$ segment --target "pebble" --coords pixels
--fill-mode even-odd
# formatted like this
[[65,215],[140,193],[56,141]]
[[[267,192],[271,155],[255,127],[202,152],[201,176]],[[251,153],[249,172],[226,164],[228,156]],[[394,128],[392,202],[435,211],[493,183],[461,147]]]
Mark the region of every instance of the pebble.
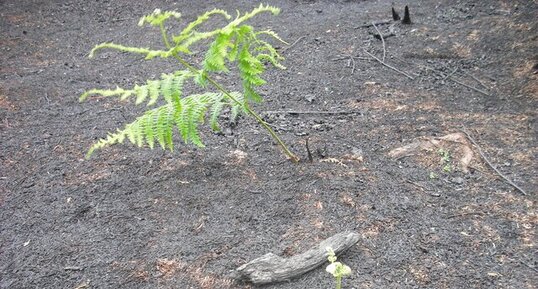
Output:
[[462,184],[464,182],[463,178],[459,177],[456,177],[452,179],[452,182],[456,184]]

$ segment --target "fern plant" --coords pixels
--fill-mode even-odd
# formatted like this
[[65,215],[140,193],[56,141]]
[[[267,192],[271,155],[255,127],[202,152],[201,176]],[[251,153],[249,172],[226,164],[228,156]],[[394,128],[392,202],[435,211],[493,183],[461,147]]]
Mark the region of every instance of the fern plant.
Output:
[[[268,12],[276,15],[281,11],[275,7],[261,4],[256,8],[244,14],[238,12],[234,20],[225,10],[215,9],[207,12],[188,24],[179,34],[169,35],[165,25],[169,19],[181,19],[181,13],[174,11],[162,11],[158,9],[140,19],[139,26],[148,25],[159,28],[165,49],[154,49],[126,46],[113,43],[103,43],[96,46],[90,51],[90,59],[101,49],[110,49],[144,55],[147,60],[155,58],[175,58],[183,68],[168,74],[162,74],[160,79],[148,80],[144,85],[136,85],[130,89],[119,88],[113,89],[94,89],[87,91],[80,96],[80,102],[91,96],[119,97],[122,101],[133,97],[136,105],[144,103],[152,108],[131,123],[93,144],[87,154],[87,158],[96,150],[128,140],[139,147],[146,145],[153,148],[157,142],[163,149],[173,150],[173,132],[176,127],[183,141],[200,147],[204,146],[199,133],[199,125],[204,123],[207,117],[212,130],[219,130],[218,119],[224,108],[229,107],[234,118],[241,112],[252,116],[273,138],[282,148],[285,154],[294,162],[300,160],[287,147],[268,124],[250,107],[250,102],[259,102],[263,99],[255,89],[267,82],[262,77],[267,64],[277,68],[286,69],[280,63],[282,58],[274,47],[265,39],[270,38],[286,43],[272,30],[259,31],[244,22],[261,13]],[[233,66],[237,69],[242,85],[242,92],[229,91],[211,77],[212,73],[228,73]],[[200,68],[188,62],[184,56],[191,54],[191,46],[202,41],[211,42]],[[229,22],[221,28],[208,31],[198,31],[199,26],[214,16],[224,17]],[[183,85],[187,80],[207,89],[210,84],[215,90],[200,94],[183,95]]]

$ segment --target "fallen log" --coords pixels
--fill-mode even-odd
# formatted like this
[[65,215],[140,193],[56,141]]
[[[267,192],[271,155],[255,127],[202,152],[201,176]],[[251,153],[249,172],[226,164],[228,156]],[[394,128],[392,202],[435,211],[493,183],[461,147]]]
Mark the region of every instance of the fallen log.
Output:
[[289,258],[285,258],[269,253],[237,268],[232,274],[233,278],[257,284],[265,284],[285,281],[301,275],[318,267],[327,261],[327,247],[331,247],[334,251],[336,255],[348,249],[359,241],[359,234],[352,232],[341,232],[323,241],[319,244],[311,249],[301,254],[293,256]]

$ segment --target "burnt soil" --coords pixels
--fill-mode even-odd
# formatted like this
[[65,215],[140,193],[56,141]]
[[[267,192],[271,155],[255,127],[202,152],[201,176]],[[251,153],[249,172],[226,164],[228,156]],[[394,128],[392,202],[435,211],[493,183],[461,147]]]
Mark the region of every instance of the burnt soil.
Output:
[[[212,7],[246,11],[258,5],[248,1],[0,1],[0,151],[0,288],[251,288],[257,286],[229,279],[231,271],[244,263],[269,252],[286,257],[301,253],[333,234],[347,230],[360,233],[360,241],[338,258],[352,268],[354,274],[344,280],[344,288],[536,288],[538,263],[536,225],[537,157],[538,58],[537,1],[421,1],[411,6],[412,25],[378,25],[379,31],[396,34],[385,39],[386,63],[408,74],[411,79],[374,61],[364,50],[381,59],[384,44],[373,36],[375,29],[361,24],[390,18],[391,1],[267,1],[282,8],[280,16],[261,15],[254,23],[274,29],[293,46],[279,44],[287,71],[270,70],[266,76],[269,83],[261,89],[265,102],[254,106],[303,160],[296,165],[287,160],[263,129],[246,116],[233,125],[222,119],[223,134],[202,129],[205,150],[179,144],[173,152],[117,146],[96,153],[89,161],[83,158],[91,143],[135,118],[145,108],[113,99],[95,98],[80,104],[77,97],[88,88],[127,87],[178,69],[176,62],[164,60],[145,61],[139,56],[105,50],[94,59],[88,59],[88,51],[99,42],[111,42],[148,47],[160,45],[158,30],[137,27],[138,18],[156,8],[180,10],[188,22]],[[416,141],[461,132],[462,127],[473,137],[491,163],[526,192],[526,196],[497,176],[469,141],[440,141],[435,148],[413,150],[401,157],[391,157],[388,152]],[[288,282],[267,285],[262,288],[333,288],[332,278],[321,267]],[[465,147],[473,149],[468,171],[457,163]],[[230,89],[238,89],[237,82],[218,76]],[[308,162],[305,142],[308,137],[314,162]],[[205,53],[200,49],[190,60],[200,61]],[[401,15],[405,1],[394,3]],[[448,151],[449,159],[444,161],[438,150]],[[313,111],[337,112],[341,114],[304,113]]]

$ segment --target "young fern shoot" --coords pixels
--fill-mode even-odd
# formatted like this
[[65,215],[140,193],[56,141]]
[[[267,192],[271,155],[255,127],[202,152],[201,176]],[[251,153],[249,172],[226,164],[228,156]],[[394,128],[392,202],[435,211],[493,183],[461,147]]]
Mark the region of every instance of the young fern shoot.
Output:
[[[149,80],[143,85],[136,85],[130,89],[119,88],[113,89],[94,89],[87,91],[80,96],[80,102],[93,95],[108,97],[119,97],[122,101],[133,97],[137,105],[146,102],[146,106],[157,106],[145,112],[131,123],[93,144],[86,156],[91,156],[94,151],[114,144],[123,143],[125,139],[140,147],[146,145],[153,148],[157,142],[163,149],[173,149],[173,131],[176,127],[183,141],[200,147],[204,146],[197,127],[204,122],[208,114],[212,130],[219,130],[217,120],[225,107],[230,107],[233,117],[242,112],[253,117],[271,136],[282,148],[287,157],[296,163],[299,159],[287,147],[268,124],[255,112],[250,107],[250,102],[261,102],[262,98],[255,89],[267,82],[261,77],[266,68],[265,64],[269,64],[277,68],[286,69],[279,63],[283,59],[272,45],[264,38],[272,38],[285,43],[276,33],[270,30],[259,31],[244,22],[265,11],[277,15],[280,11],[277,7],[261,5],[251,11],[243,14],[238,13],[234,20],[225,10],[215,9],[205,13],[189,24],[178,34],[170,36],[165,25],[169,19],[181,19],[181,14],[177,12],[156,10],[140,19],[139,26],[148,25],[159,28],[166,49],[162,50],[125,46],[113,43],[103,43],[96,46],[90,51],[90,58],[101,49],[110,49],[144,55],[147,60],[155,58],[175,58],[184,69],[167,74],[163,74],[159,80]],[[211,73],[221,72],[226,74],[232,67],[236,68],[241,79],[242,92],[228,91],[211,77]],[[192,53],[190,49],[192,45],[205,40],[211,41],[200,69],[183,57]],[[198,27],[213,16],[221,16],[230,21],[224,27],[209,31],[199,31]],[[210,84],[215,90],[200,94],[183,96],[183,84],[187,81],[192,81],[206,89]]]

